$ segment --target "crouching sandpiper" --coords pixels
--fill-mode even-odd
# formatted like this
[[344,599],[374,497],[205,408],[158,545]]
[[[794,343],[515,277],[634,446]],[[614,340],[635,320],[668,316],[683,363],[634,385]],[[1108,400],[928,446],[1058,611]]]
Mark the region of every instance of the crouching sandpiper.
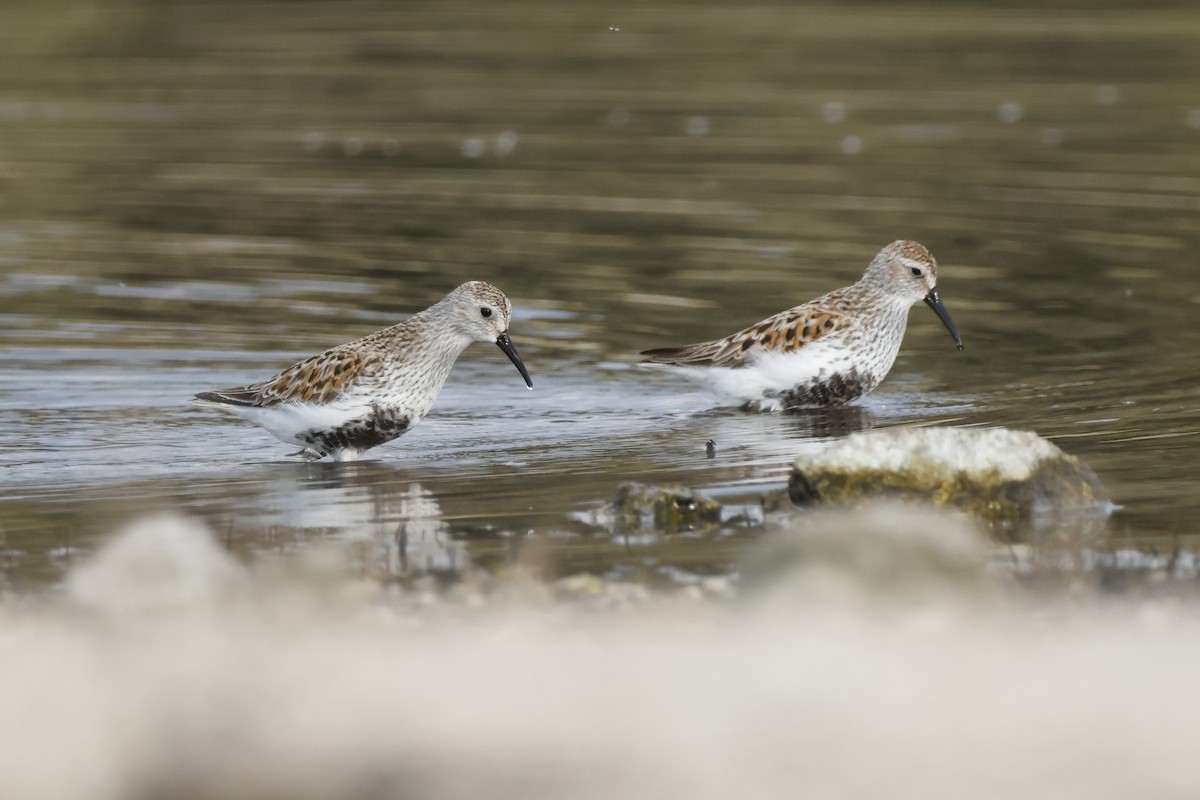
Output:
[[336,461],[355,461],[363,451],[397,438],[418,423],[430,410],[459,355],[474,341],[495,342],[512,361],[531,390],[532,381],[508,334],[512,303],[497,287],[477,280],[460,285],[439,302],[396,325],[306,359],[270,378],[247,386],[196,394],[196,403],[217,407],[260,425],[283,442],[303,447],[298,455],[314,460],[330,455]]
[[884,379],[895,360],[906,328],[909,309],[920,300],[930,306],[948,330],[959,350],[963,349],[961,339],[936,290],[937,264],[929,250],[915,241],[896,241],[881,249],[858,282],[772,316],[748,328],[718,340],[678,347],[642,351],[646,363],[669,366],[712,387],[716,392],[750,409],[771,411],[845,404],[871,391]]

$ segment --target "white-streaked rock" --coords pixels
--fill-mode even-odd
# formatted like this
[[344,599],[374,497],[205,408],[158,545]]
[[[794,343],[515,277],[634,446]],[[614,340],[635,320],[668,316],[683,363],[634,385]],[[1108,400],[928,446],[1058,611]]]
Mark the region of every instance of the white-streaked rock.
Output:
[[1070,510],[1102,517],[1113,508],[1101,483],[1091,468],[1034,433],[1000,428],[899,428],[853,434],[820,451],[796,458],[789,482],[789,494],[795,504],[832,503],[855,503],[864,499],[891,498],[919,499],[965,511],[992,522],[1014,522]]

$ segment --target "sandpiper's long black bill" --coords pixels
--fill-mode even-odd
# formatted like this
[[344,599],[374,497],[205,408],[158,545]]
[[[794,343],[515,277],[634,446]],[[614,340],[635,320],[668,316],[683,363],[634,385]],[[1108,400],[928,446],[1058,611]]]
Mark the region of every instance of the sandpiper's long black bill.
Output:
[[508,357],[517,368],[524,379],[529,389],[533,388],[532,382],[526,368],[511,341],[507,332],[505,332],[496,339],[496,343],[499,347]]
[[936,314],[950,333],[958,349],[962,351],[963,347],[961,339],[949,314],[942,304],[935,288],[925,296],[924,301]]

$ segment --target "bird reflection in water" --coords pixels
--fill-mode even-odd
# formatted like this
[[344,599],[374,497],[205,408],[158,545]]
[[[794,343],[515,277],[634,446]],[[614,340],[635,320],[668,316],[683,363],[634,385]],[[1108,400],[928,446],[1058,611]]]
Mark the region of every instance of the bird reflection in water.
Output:
[[791,433],[796,436],[804,438],[839,438],[871,429],[875,423],[874,415],[866,408],[851,404],[839,406],[790,410],[782,415]]
[[278,471],[265,488],[276,509],[270,522],[303,530],[307,539],[316,533],[321,539],[345,543],[354,572],[373,577],[402,577],[425,573],[458,573],[471,564],[464,543],[453,539],[437,498],[418,483],[410,480],[405,472],[375,462],[323,463],[289,464],[287,469]]

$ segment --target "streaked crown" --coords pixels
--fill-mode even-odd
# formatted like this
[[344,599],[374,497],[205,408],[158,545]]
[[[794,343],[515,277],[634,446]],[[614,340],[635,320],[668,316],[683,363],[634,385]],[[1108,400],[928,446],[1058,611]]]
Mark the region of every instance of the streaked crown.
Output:
[[937,263],[930,251],[922,244],[908,240],[898,240],[881,249],[867,268],[863,280],[880,288],[892,296],[912,304],[924,299],[936,286],[937,274]]
[[477,341],[493,342],[510,327],[512,305],[504,293],[492,284],[480,281],[471,281],[461,285],[451,292],[439,305],[447,305],[453,309],[455,326],[465,335]]

